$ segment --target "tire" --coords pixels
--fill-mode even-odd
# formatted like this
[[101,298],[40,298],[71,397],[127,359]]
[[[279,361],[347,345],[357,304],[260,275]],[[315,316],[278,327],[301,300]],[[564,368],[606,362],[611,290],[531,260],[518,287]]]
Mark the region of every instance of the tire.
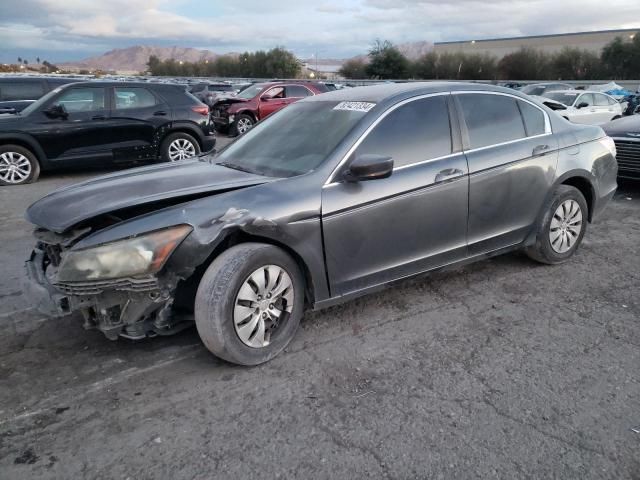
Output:
[[192,136],[183,132],[175,132],[167,136],[161,144],[161,159],[166,162],[174,162],[188,159],[198,155],[202,152],[196,139]]
[[617,115],[615,116],[610,120],[612,121],[622,118],[620,115]]
[[255,123],[254,119],[250,115],[244,114],[239,114],[236,118],[234,123],[230,130],[232,136],[236,136],[241,135],[245,133],[252,128]]
[[[577,188],[566,185],[559,185],[543,208],[543,213],[536,226],[536,243],[525,249],[526,254],[532,259],[545,264],[560,264],[565,262],[574,255],[580,245],[586,231],[588,215],[588,205],[583,195]],[[574,205],[578,207],[578,211],[573,210]],[[576,234],[578,224],[580,229]],[[564,216],[563,212],[568,212]],[[556,236],[555,232],[559,232]]]
[[0,146],[0,185],[21,185],[35,182],[39,178],[40,172],[40,166],[38,161],[34,154],[29,150],[21,146],[8,144]]
[[[257,243],[246,243],[231,247],[214,260],[203,275],[197,290],[194,309],[196,326],[201,339],[209,351],[218,357],[232,363],[248,366],[257,365],[268,361],[281,352],[294,336],[304,311],[304,279],[298,265],[285,251],[272,245]],[[262,274],[268,265],[270,271],[278,271],[271,267],[279,268],[287,274],[293,289],[274,300],[275,296],[270,300],[254,296],[261,292],[276,291],[287,283],[284,274],[277,276],[278,283],[270,290],[257,288],[257,283],[250,283],[250,279],[262,278],[267,285],[269,276],[255,277]],[[276,308],[282,308],[280,320],[269,339],[269,343],[263,346],[261,333],[267,331],[271,320],[266,311],[275,307],[268,302],[278,302]],[[257,300],[249,305],[246,299]],[[252,338],[248,332],[255,332]],[[284,300],[287,295],[291,300]]]

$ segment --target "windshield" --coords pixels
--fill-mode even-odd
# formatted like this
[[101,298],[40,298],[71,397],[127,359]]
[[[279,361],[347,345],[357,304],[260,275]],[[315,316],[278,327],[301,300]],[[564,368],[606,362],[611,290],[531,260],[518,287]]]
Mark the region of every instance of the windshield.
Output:
[[579,93],[563,92],[546,92],[543,96],[550,99],[563,104],[567,106],[572,106]]
[[334,109],[339,102],[306,102],[302,101],[288,106],[259,124],[225,149],[216,158],[216,162],[228,167],[267,176],[282,177],[294,176],[309,172],[322,164],[340,142],[366,113],[361,111]]
[[40,106],[45,104],[55,95],[60,92],[61,88],[60,86],[46,94],[42,97],[36,101],[32,103],[20,112],[19,113],[22,117],[30,114],[34,111],[40,108]]
[[264,88],[264,84],[255,84],[243,90],[239,93],[237,94],[237,98],[250,99],[254,97]]

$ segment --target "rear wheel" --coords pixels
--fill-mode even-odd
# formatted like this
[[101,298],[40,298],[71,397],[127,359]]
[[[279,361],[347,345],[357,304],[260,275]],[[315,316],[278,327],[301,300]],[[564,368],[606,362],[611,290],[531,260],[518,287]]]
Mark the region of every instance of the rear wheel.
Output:
[[40,172],[40,167],[38,161],[33,153],[24,147],[16,145],[4,145],[0,147],[0,185],[20,185],[34,182],[38,179]]
[[271,245],[256,243],[247,243],[232,247],[215,259],[206,271],[197,290],[195,305],[195,317],[197,329],[204,344],[215,355],[230,362],[245,365],[256,365],[272,359],[288,345],[297,330],[304,309],[304,279],[296,262],[284,250]]
[[566,185],[560,185],[554,192],[551,198],[544,207],[544,213],[537,226],[536,244],[526,249],[527,255],[534,260],[547,264],[559,264],[568,260],[577,251],[586,231],[588,212],[587,202],[582,194],[577,188]]
[[174,162],[188,159],[200,154],[200,148],[198,143],[193,136],[182,132],[176,132],[167,136],[163,142],[161,148],[161,159],[168,162]]
[[620,115],[617,115],[615,116],[610,120],[612,121],[622,118]]

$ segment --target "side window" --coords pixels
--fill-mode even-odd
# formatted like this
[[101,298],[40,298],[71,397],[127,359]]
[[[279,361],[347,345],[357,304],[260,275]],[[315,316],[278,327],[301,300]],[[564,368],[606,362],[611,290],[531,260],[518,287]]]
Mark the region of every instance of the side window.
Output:
[[80,112],[87,112],[105,110],[105,92],[104,88],[88,87],[84,88],[80,88],[70,88],[63,91],[55,101],[56,104],[64,106],[69,113]]
[[527,102],[518,100],[517,103],[520,109],[524,122],[527,136],[531,136],[540,135],[545,133],[545,118],[543,112],[539,109]]
[[604,95],[600,94],[593,94],[593,95],[595,99],[595,105],[598,106],[609,106],[608,98]]
[[37,82],[14,82],[0,83],[0,99],[4,101],[25,100],[35,100],[40,98],[45,93],[41,82]]
[[593,94],[582,94],[578,99],[576,103],[576,106],[581,104],[582,103],[586,103],[588,107],[589,106],[593,106],[594,105],[594,101]]
[[264,96],[266,96],[272,98],[284,98],[284,87],[275,87],[265,92]]
[[451,132],[447,105],[445,96],[437,96],[413,101],[396,109],[386,116],[369,134],[358,147],[355,154],[373,154],[388,155],[394,159],[394,168],[447,155],[452,153]]
[[293,97],[298,98],[302,97],[311,96],[312,94],[308,89],[303,86],[297,85],[291,85],[286,87],[286,97],[290,98]]
[[115,95],[115,108],[118,109],[144,108],[156,105],[156,100],[153,94],[145,88],[133,87],[125,88],[117,87],[114,89]]
[[515,98],[509,96],[488,94],[463,94],[458,96],[469,135],[470,145],[472,149],[498,144],[527,137],[526,136],[523,120]]

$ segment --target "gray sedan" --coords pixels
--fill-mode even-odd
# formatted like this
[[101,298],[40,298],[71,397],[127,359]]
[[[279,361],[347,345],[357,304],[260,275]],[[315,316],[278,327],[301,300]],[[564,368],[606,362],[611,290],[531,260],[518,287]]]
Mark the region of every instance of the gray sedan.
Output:
[[217,356],[238,364],[255,365],[272,359],[291,341],[306,308],[320,309],[366,294],[393,281],[522,248],[535,260],[551,265],[567,261],[577,251],[590,221],[597,217],[616,190],[615,146],[599,127],[572,124],[524,94],[503,88],[463,83],[388,84],[337,91],[305,99],[273,115],[217,154],[182,163],[158,165],[105,176],[52,193],[30,207],[26,216],[36,227],[37,245],[26,264],[35,305],[54,316],[81,311],[86,325],[101,330],[111,339],[171,334],[195,323],[205,346]]

